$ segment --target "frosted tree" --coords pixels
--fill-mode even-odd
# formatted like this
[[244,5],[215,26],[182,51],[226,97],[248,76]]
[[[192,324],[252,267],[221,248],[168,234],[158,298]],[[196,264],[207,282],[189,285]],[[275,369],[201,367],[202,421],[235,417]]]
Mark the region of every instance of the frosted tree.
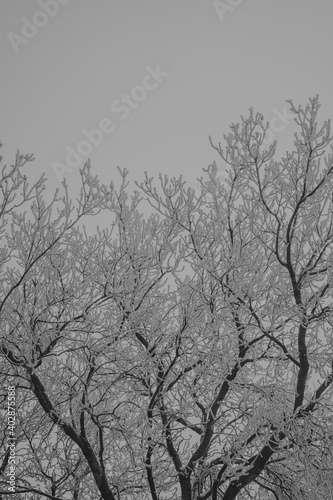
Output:
[[[130,195],[126,171],[121,171],[121,187],[105,186],[92,176],[89,164],[81,171],[82,189],[74,203],[66,190],[48,203],[43,199],[44,178],[30,189],[20,171],[28,157],[18,156],[16,165],[2,173],[2,251],[0,307],[3,387],[9,382],[17,388],[17,494],[25,491],[26,498],[130,500],[223,500],[332,498],[332,359],[332,326],[333,164],[329,121],[317,126],[318,97],[303,108],[289,102],[298,129],[293,151],[276,161],[276,142],[267,149],[263,144],[267,128],[261,115],[251,112],[224,137],[225,146],[211,144],[227,167],[227,178],[222,182],[215,163],[206,169],[200,191],[188,188],[182,178],[169,180],[161,175],[159,184],[147,176]],[[85,231],[82,221],[87,217],[99,218],[100,210],[107,214],[108,226]],[[6,451],[3,447],[1,489],[6,492]],[[145,201],[150,202],[150,216],[142,215]]]

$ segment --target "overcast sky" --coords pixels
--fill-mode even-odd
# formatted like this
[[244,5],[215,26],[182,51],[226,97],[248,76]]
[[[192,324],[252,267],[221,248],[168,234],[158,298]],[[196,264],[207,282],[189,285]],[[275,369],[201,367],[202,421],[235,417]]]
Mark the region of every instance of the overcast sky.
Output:
[[[284,144],[292,129],[285,111],[285,100],[291,98],[298,104],[319,93],[322,106],[322,118],[333,117],[332,74],[332,25],[333,4],[330,0],[228,0],[217,2],[205,0],[0,0],[1,46],[1,81],[0,138],[4,145],[2,152],[7,163],[13,162],[15,151],[35,154],[36,160],[30,167],[31,175],[45,172],[54,187],[61,185],[59,181],[63,173],[72,187],[78,182],[78,170],[89,154],[94,172],[107,182],[116,177],[116,166],[129,168],[132,179],[142,179],[144,170],[155,176],[160,172],[175,175],[182,173],[191,183],[200,175],[203,167],[218,159],[208,142],[209,135],[219,142],[231,123],[238,121],[241,114],[247,115],[250,106],[262,113],[267,121],[275,120],[276,139]],[[102,131],[90,135],[91,130],[98,128]]]

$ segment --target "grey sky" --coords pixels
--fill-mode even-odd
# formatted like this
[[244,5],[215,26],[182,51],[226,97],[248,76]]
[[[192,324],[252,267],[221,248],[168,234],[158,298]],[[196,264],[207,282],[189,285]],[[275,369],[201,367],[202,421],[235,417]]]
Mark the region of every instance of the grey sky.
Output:
[[[115,177],[117,165],[129,168],[132,179],[142,179],[144,170],[155,176],[160,172],[176,175],[182,173],[190,181],[201,175],[201,170],[218,157],[207,142],[209,133],[216,142],[228,131],[229,124],[245,114],[250,106],[263,113],[267,122],[284,109],[285,99],[292,98],[298,105],[319,92],[322,105],[322,118],[333,116],[331,53],[332,42],[331,25],[333,6],[331,0],[228,0],[218,2],[203,0],[0,0],[1,46],[1,80],[0,137],[6,162],[12,163],[17,148],[23,153],[35,153],[36,161],[30,166],[31,174],[45,172],[54,186],[60,186],[54,167],[55,162],[66,164],[66,151],[76,149],[80,141],[87,139],[81,131],[95,129],[104,118],[113,122],[113,131],[96,136],[89,155],[95,172],[106,182]],[[283,143],[288,137],[288,124],[276,118],[276,139]],[[116,106],[134,91],[137,101],[125,112],[115,111]],[[154,79],[147,77],[147,67],[155,71],[159,64],[160,72],[167,73],[153,90]],[[69,184],[74,186],[78,179],[78,168],[72,168],[65,174]],[[143,82],[149,87],[142,90]]]

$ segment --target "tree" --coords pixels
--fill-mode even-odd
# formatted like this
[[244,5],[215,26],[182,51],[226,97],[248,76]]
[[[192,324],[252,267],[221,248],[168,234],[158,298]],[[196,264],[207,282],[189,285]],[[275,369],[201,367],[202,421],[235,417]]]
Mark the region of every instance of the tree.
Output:
[[[81,172],[82,188],[74,204],[66,187],[49,202],[43,198],[44,177],[30,188],[21,170],[32,157],[17,155],[15,165],[1,172],[1,300],[0,304],[3,402],[8,384],[16,387],[16,495],[21,492],[26,498],[130,500],[135,499],[229,500],[244,499],[332,498],[332,393],[333,371],[332,333],[333,157],[326,152],[331,141],[329,121],[317,128],[318,96],[303,108],[290,104],[298,128],[292,152],[276,162],[276,142],[265,150],[263,143],[267,128],[261,115],[251,112],[225,136],[226,147],[212,145],[229,168],[226,182],[220,182],[216,163],[206,168],[199,192],[187,187],[183,179],[160,177],[159,188],[148,175],[130,196],[126,171],[121,171],[121,187],[101,185],[88,163]],[[82,223],[88,217],[97,217],[102,210],[108,214],[109,227],[95,229],[92,236]],[[8,453],[4,445],[0,469],[3,473],[2,494],[7,494]],[[148,217],[141,213],[146,199],[152,207]]]

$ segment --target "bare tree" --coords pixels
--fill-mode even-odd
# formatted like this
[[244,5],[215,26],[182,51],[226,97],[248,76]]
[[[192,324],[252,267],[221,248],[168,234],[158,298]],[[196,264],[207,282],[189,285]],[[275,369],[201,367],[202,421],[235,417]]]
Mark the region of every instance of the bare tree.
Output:
[[[25,492],[26,498],[132,500],[179,498],[183,500],[288,499],[332,498],[332,329],[333,159],[327,149],[331,141],[329,121],[317,129],[318,97],[303,108],[290,104],[298,128],[292,152],[276,162],[276,142],[266,149],[263,144],[267,128],[260,114],[250,113],[225,136],[226,147],[212,145],[229,168],[226,182],[220,182],[215,163],[206,169],[200,192],[187,187],[183,180],[160,177],[159,188],[148,175],[132,195],[128,195],[127,172],[121,170],[122,182],[120,188],[102,186],[87,164],[81,173],[83,188],[73,204],[64,185],[65,195],[47,204],[42,195],[44,178],[30,189],[20,170],[31,157],[17,156],[15,165],[1,174],[1,299],[0,306],[2,361],[1,377],[17,387],[17,492]],[[84,217],[97,216],[101,210],[109,214],[110,226],[90,234],[81,223]],[[148,217],[142,214],[143,197],[154,207]],[[6,471],[6,451],[4,447],[1,470]],[[1,491],[8,493],[4,479]]]

